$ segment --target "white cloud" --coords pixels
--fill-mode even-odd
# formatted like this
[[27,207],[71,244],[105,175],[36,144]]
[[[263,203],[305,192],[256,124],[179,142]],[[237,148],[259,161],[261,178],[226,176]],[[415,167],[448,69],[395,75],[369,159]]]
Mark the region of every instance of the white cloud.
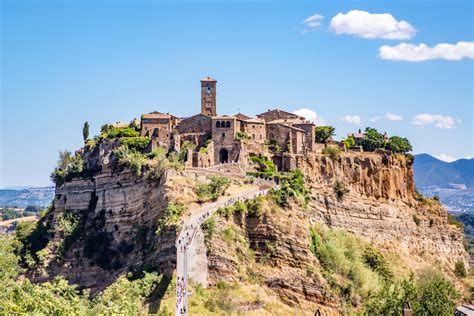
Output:
[[449,116],[445,116],[438,114],[419,114],[414,117],[411,123],[416,126],[420,126],[421,127],[434,124],[435,127],[443,129],[450,129],[455,128],[456,121],[453,117]]
[[314,14],[305,19],[303,22],[307,28],[307,29],[302,32],[304,33],[312,29],[319,29],[321,26],[322,22],[324,19],[324,17],[320,14]]
[[460,60],[465,58],[470,59],[474,59],[474,42],[459,41],[455,44],[441,43],[434,46],[430,47],[422,43],[418,45],[403,43],[393,46],[385,45],[379,48],[379,52],[378,57],[385,60],[418,62],[436,59],[442,59],[454,61]]
[[370,117],[369,122],[376,122],[382,119],[383,118],[379,116],[376,116],[371,118]]
[[343,117],[342,120],[348,123],[359,125],[361,122],[361,120],[359,116],[358,115],[350,116],[352,115],[347,115]]
[[443,153],[439,155],[434,155],[434,157],[440,160],[447,162],[452,162],[456,160],[457,160],[457,159],[451,156],[446,155],[446,154]]
[[398,121],[403,119],[403,117],[402,116],[391,113],[386,113],[385,116],[386,119],[392,121]]
[[322,117],[318,115],[315,111],[306,108],[303,108],[296,110],[292,113],[294,114],[302,116],[308,120],[311,121],[317,125],[321,126],[326,125],[327,125],[326,120]]
[[352,10],[345,14],[340,12],[332,18],[329,28],[337,34],[347,34],[369,39],[381,38],[384,39],[396,39],[400,40],[413,38],[417,30],[409,23],[403,20],[397,21],[390,13],[378,14],[374,14],[364,11]]

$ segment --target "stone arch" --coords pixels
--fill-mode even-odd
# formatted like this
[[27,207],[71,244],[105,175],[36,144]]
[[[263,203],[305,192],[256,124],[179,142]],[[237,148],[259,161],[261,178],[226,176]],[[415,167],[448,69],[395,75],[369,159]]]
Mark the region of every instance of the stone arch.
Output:
[[221,123],[222,122],[218,121],[216,123],[216,128],[220,128],[221,127]]
[[229,153],[227,149],[224,148],[219,151],[219,161],[221,164],[224,163],[228,163],[229,155]]
[[231,125],[230,121],[226,121],[225,125],[226,124],[225,126],[226,128],[230,128],[231,126]]

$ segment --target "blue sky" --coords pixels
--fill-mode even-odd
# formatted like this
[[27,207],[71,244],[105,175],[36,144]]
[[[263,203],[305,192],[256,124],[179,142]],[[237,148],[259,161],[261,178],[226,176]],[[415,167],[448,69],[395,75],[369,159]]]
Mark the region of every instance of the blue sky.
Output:
[[[290,111],[309,109],[317,113],[318,119],[336,127],[339,139],[351,131],[368,126],[409,138],[414,146],[414,151],[459,158],[474,155],[473,118],[473,66],[472,47],[434,47],[441,42],[455,45],[459,42],[473,43],[473,5],[471,1],[326,1],[245,1],[241,2],[199,1],[172,2],[150,1],[2,1],[1,10],[1,179],[0,186],[49,185],[49,172],[54,168],[59,150],[74,150],[82,146],[82,126],[85,120],[91,124],[91,134],[96,134],[102,124],[129,120],[156,109],[186,117],[200,110],[200,78],[209,75],[218,80],[218,114],[233,114],[239,110],[252,115],[277,107]],[[307,18],[317,14],[323,16],[314,23],[303,23]],[[389,53],[379,54],[379,48],[386,45]],[[415,49],[421,43],[428,45],[420,52]],[[422,61],[408,61],[413,55]],[[410,45],[402,51],[401,42]],[[341,12],[339,20],[332,19]]]

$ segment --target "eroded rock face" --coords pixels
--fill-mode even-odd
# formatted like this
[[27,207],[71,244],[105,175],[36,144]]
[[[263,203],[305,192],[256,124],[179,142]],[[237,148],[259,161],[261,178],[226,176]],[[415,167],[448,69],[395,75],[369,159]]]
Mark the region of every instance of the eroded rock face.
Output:
[[[462,232],[456,226],[447,224],[447,212],[438,202],[430,200],[420,201],[415,200],[413,173],[410,163],[402,156],[387,156],[376,154],[351,153],[341,155],[339,161],[333,161],[327,157],[309,157],[310,168],[306,169],[312,192],[312,198],[309,209],[310,221],[323,221],[329,226],[346,230],[369,241],[373,244],[386,249],[403,251],[405,259],[415,261],[424,260],[428,262],[441,261],[449,265],[461,259],[467,264],[467,258],[462,242]],[[337,181],[343,183],[347,191],[343,198],[337,198],[332,185]]]
[[[264,215],[258,218],[243,218],[237,214],[230,220],[218,219],[217,228],[218,232],[235,225],[255,254],[257,266],[245,259],[245,253],[239,250],[242,246],[230,245],[221,238],[213,238],[205,243],[208,248],[209,276],[211,284],[220,280],[235,281],[242,278],[242,266],[251,266],[266,285],[278,294],[282,300],[290,305],[294,304],[313,311],[324,305],[327,311],[337,313],[339,304],[330,294],[324,279],[316,274],[309,273],[310,267],[319,267],[318,261],[310,251],[308,227],[316,222],[323,222],[331,227],[345,230],[368,241],[382,250],[399,254],[401,259],[413,270],[435,264],[442,267],[448,276],[452,273],[453,264],[458,260],[464,260],[467,265],[467,256],[462,243],[462,232],[456,227],[447,223],[447,214],[445,209],[435,201],[416,201],[414,194],[413,172],[410,163],[402,156],[386,156],[382,154],[369,154],[351,153],[342,155],[335,162],[326,156],[317,155],[307,157],[304,167],[307,183],[311,189],[311,199],[305,211],[295,203],[288,209],[266,211]],[[333,187],[335,181],[341,182],[346,190],[343,196],[338,198]],[[265,256],[271,252],[271,261],[265,262]]]

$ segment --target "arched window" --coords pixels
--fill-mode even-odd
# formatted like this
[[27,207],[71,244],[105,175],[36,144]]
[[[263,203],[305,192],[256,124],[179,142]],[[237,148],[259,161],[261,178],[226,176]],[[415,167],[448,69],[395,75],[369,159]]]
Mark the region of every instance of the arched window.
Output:
[[225,121],[222,121],[221,123],[221,127],[223,128],[227,127],[225,125]]
[[217,121],[216,124],[216,128],[220,128],[221,126],[221,125],[220,121]]
[[231,124],[229,120],[228,122],[227,120],[226,125],[225,127],[228,128],[232,125]]
[[222,133],[221,136],[223,138],[225,138],[225,133]]

